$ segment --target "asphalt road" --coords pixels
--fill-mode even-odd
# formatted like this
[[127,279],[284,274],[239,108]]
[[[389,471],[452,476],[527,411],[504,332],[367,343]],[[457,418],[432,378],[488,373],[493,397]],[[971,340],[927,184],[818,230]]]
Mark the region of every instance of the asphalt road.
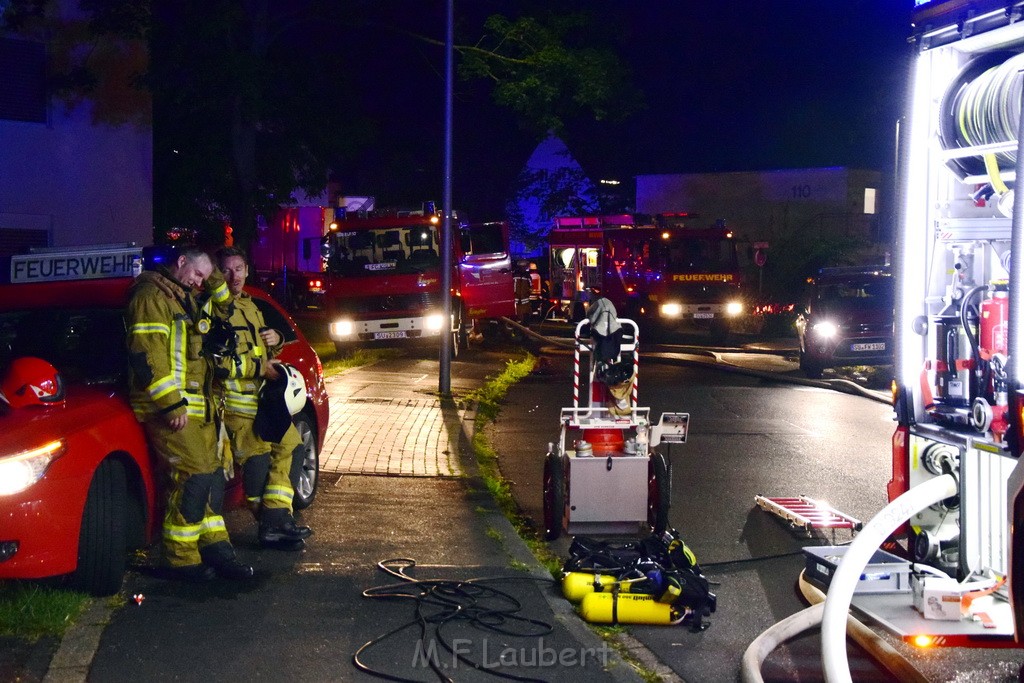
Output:
[[[890,472],[890,439],[894,424],[890,407],[867,398],[787,381],[801,376],[787,352],[751,359],[752,353],[704,354],[709,362],[738,360],[748,367],[760,365],[783,374],[777,382],[724,371],[665,362],[665,349],[650,350],[659,360],[646,363],[641,352],[639,405],[651,407],[654,422],[663,411],[691,413],[688,443],[672,446],[672,502],[670,520],[697,555],[718,595],[718,610],[709,629],[698,634],[679,627],[629,626],[628,630],[686,681],[730,682],[739,680],[741,655],[752,640],[771,625],[806,606],[795,587],[805,561],[801,547],[850,541],[848,532],[809,537],[754,505],[754,495],[781,496],[809,495],[866,522],[887,503],[885,488]],[[559,408],[572,405],[571,356],[549,345],[543,352],[545,372],[528,378],[512,389],[490,434],[499,451],[500,465],[524,514],[535,520],[542,520],[542,467],[548,442],[557,439]],[[1016,681],[1021,659],[1019,651],[950,649],[919,651],[886,637],[933,681]],[[815,630],[775,651],[762,669],[767,681],[821,681],[819,636]],[[851,670],[855,681],[896,681],[856,647],[850,647]],[[565,558],[569,540],[564,537],[550,544],[552,550]]]

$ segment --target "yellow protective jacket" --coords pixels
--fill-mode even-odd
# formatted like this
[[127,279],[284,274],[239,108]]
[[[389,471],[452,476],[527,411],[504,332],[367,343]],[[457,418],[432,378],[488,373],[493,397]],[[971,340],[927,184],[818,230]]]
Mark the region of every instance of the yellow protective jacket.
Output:
[[126,313],[127,339],[131,372],[130,402],[138,420],[145,421],[157,414],[174,418],[183,414],[208,421],[214,417],[209,399],[212,379],[212,364],[203,352],[203,334],[209,327],[209,316],[215,313],[225,318],[231,295],[219,269],[215,269],[204,283],[205,296],[201,299],[164,269],[142,275],[132,287]]
[[283,336],[279,333],[279,342],[277,346],[268,348],[259,334],[260,329],[266,327],[264,317],[250,295],[242,291],[233,301],[233,309],[229,321],[237,334],[237,359],[225,359],[226,378],[221,381],[224,391],[226,412],[255,418],[258,405],[258,393],[263,384],[263,372],[267,362],[277,354],[283,345]]

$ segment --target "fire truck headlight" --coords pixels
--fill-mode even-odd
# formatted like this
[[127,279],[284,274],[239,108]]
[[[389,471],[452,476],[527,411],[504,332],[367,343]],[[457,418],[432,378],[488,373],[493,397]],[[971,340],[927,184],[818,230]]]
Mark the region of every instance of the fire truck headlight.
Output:
[[679,317],[682,313],[682,305],[678,303],[669,303],[661,305],[660,310],[662,316],[669,317]]
[[437,314],[431,314],[425,317],[424,322],[424,326],[425,330],[434,333],[439,333],[444,327],[444,315],[439,313]]
[[330,336],[334,338],[345,338],[353,335],[354,327],[352,320],[338,320],[330,324]]
[[742,302],[738,301],[733,301],[726,304],[726,314],[729,316],[736,316],[740,315],[743,311],[743,306]]
[[814,324],[813,326],[813,330],[816,336],[823,339],[830,339],[835,337],[838,332],[837,326],[833,323],[827,321]]
[[62,441],[56,440],[37,448],[0,457],[0,495],[11,495],[22,492],[34,484],[44,475],[51,463],[61,456],[65,449]]

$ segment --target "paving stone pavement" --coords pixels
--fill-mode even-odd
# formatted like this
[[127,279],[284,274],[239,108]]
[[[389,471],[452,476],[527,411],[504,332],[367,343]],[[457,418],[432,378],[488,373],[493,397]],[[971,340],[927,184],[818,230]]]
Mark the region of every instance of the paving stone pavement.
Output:
[[429,394],[423,386],[417,387],[416,376],[410,375],[409,382],[403,385],[392,385],[392,396],[361,396],[365,383],[351,379],[354,373],[334,376],[327,384],[330,400],[331,419],[320,456],[320,470],[327,473],[402,476],[454,477],[462,475],[458,451],[459,436],[466,411]]

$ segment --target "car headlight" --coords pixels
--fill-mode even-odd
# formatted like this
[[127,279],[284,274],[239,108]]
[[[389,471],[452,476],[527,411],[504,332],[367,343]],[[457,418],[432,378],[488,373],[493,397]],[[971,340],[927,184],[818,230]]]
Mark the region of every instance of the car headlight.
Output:
[[439,313],[437,314],[431,314],[425,317],[424,322],[425,330],[432,332],[440,332],[444,326],[444,315]]
[[34,484],[44,475],[51,463],[61,456],[64,451],[64,445],[62,441],[56,440],[37,448],[5,456],[0,456],[0,495],[11,495],[22,492]]
[[661,314],[666,317],[679,317],[682,313],[682,305],[678,303],[667,303],[660,306]]
[[838,332],[838,328],[834,323],[825,321],[827,322],[821,322],[813,324],[813,330],[816,335],[824,339],[830,339],[835,337]]
[[330,335],[333,337],[347,337],[353,335],[354,327],[352,320],[340,320],[330,323]]
[[735,316],[740,315],[743,311],[743,303],[739,301],[734,301],[726,303],[726,314],[729,316]]

